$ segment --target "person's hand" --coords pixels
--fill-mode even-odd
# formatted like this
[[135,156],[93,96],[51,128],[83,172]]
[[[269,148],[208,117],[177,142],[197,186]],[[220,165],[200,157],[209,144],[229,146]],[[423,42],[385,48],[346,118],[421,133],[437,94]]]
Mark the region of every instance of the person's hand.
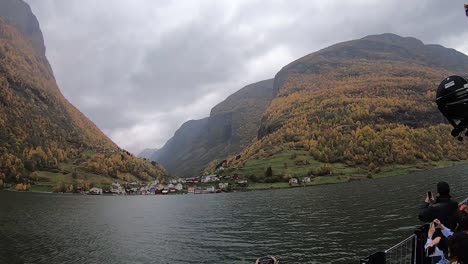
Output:
[[433,247],[438,245],[440,243],[441,239],[441,237],[438,237],[434,239],[433,240],[429,247]]
[[434,222],[434,224],[436,228],[445,229],[446,227],[441,223],[439,219],[435,219]]
[[429,204],[433,204],[434,202],[433,198],[428,196],[429,195],[426,195],[425,202],[425,203]]
[[434,235],[436,228],[435,230],[435,226],[433,222],[429,224],[431,225],[430,226],[428,232],[428,238],[432,238],[433,234]]

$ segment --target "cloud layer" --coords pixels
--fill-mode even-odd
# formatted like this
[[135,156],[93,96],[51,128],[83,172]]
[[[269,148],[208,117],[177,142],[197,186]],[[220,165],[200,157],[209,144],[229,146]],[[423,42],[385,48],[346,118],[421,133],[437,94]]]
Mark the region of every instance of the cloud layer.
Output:
[[120,146],[136,153],[147,147],[161,147],[184,121],[205,117],[213,106],[235,91],[250,83],[273,77],[280,68],[293,60],[334,43],[386,32],[419,38],[424,42],[440,44],[468,53],[468,18],[464,16],[463,1],[442,1],[438,0],[416,1],[397,0],[391,1],[368,1],[364,0],[344,1],[299,0],[295,1],[270,1],[242,0],[234,1],[102,0],[98,1],[92,0],[27,0],[40,23],[46,43],[48,57],[60,87],[65,96]]

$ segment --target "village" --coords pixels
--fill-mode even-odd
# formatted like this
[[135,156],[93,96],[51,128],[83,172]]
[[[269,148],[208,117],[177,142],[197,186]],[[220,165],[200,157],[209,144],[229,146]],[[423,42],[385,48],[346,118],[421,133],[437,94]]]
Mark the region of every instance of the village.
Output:
[[167,183],[156,180],[149,183],[143,183],[135,182],[122,184],[117,182],[111,184],[110,189],[104,190],[103,188],[93,187],[88,192],[78,191],[80,193],[92,195],[157,195],[180,194],[202,194],[211,193],[230,192],[247,186],[247,182],[240,180],[233,182],[222,181],[217,175],[208,175],[206,176],[187,178],[172,179]]
[[[221,178],[217,175],[208,175],[199,177],[171,179],[168,183],[162,183],[157,180],[147,183],[141,183],[135,182],[122,184],[117,182],[111,184],[110,188],[106,189],[95,187],[91,188],[89,191],[79,190],[77,192],[82,194],[95,195],[159,195],[182,194],[204,194],[229,192],[246,191],[249,185],[247,181],[238,176],[234,176],[227,179],[225,178]],[[297,187],[304,186],[311,181],[310,177],[305,177],[301,178],[293,178],[289,179],[289,187]]]

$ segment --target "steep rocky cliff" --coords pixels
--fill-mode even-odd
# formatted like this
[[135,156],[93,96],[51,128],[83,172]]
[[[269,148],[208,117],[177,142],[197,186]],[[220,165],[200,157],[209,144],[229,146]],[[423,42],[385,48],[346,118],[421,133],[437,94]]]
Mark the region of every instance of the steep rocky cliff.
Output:
[[252,142],[256,137],[261,117],[271,101],[272,95],[273,80],[267,80],[249,85],[230,96],[211,110],[210,117],[199,120],[192,120],[185,123],[178,129],[173,138],[168,141],[165,146],[153,155],[152,159],[160,163],[171,173],[184,177],[199,175],[210,161],[217,159],[223,159],[241,150]]

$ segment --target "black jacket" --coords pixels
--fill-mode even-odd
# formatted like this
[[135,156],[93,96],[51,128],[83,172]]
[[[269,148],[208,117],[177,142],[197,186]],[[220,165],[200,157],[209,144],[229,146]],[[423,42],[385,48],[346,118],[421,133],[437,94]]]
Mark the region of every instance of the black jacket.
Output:
[[419,219],[424,222],[431,222],[436,219],[439,219],[445,226],[454,231],[457,225],[457,217],[458,203],[454,201],[449,197],[438,197],[434,204],[430,205],[425,202],[419,214]]

